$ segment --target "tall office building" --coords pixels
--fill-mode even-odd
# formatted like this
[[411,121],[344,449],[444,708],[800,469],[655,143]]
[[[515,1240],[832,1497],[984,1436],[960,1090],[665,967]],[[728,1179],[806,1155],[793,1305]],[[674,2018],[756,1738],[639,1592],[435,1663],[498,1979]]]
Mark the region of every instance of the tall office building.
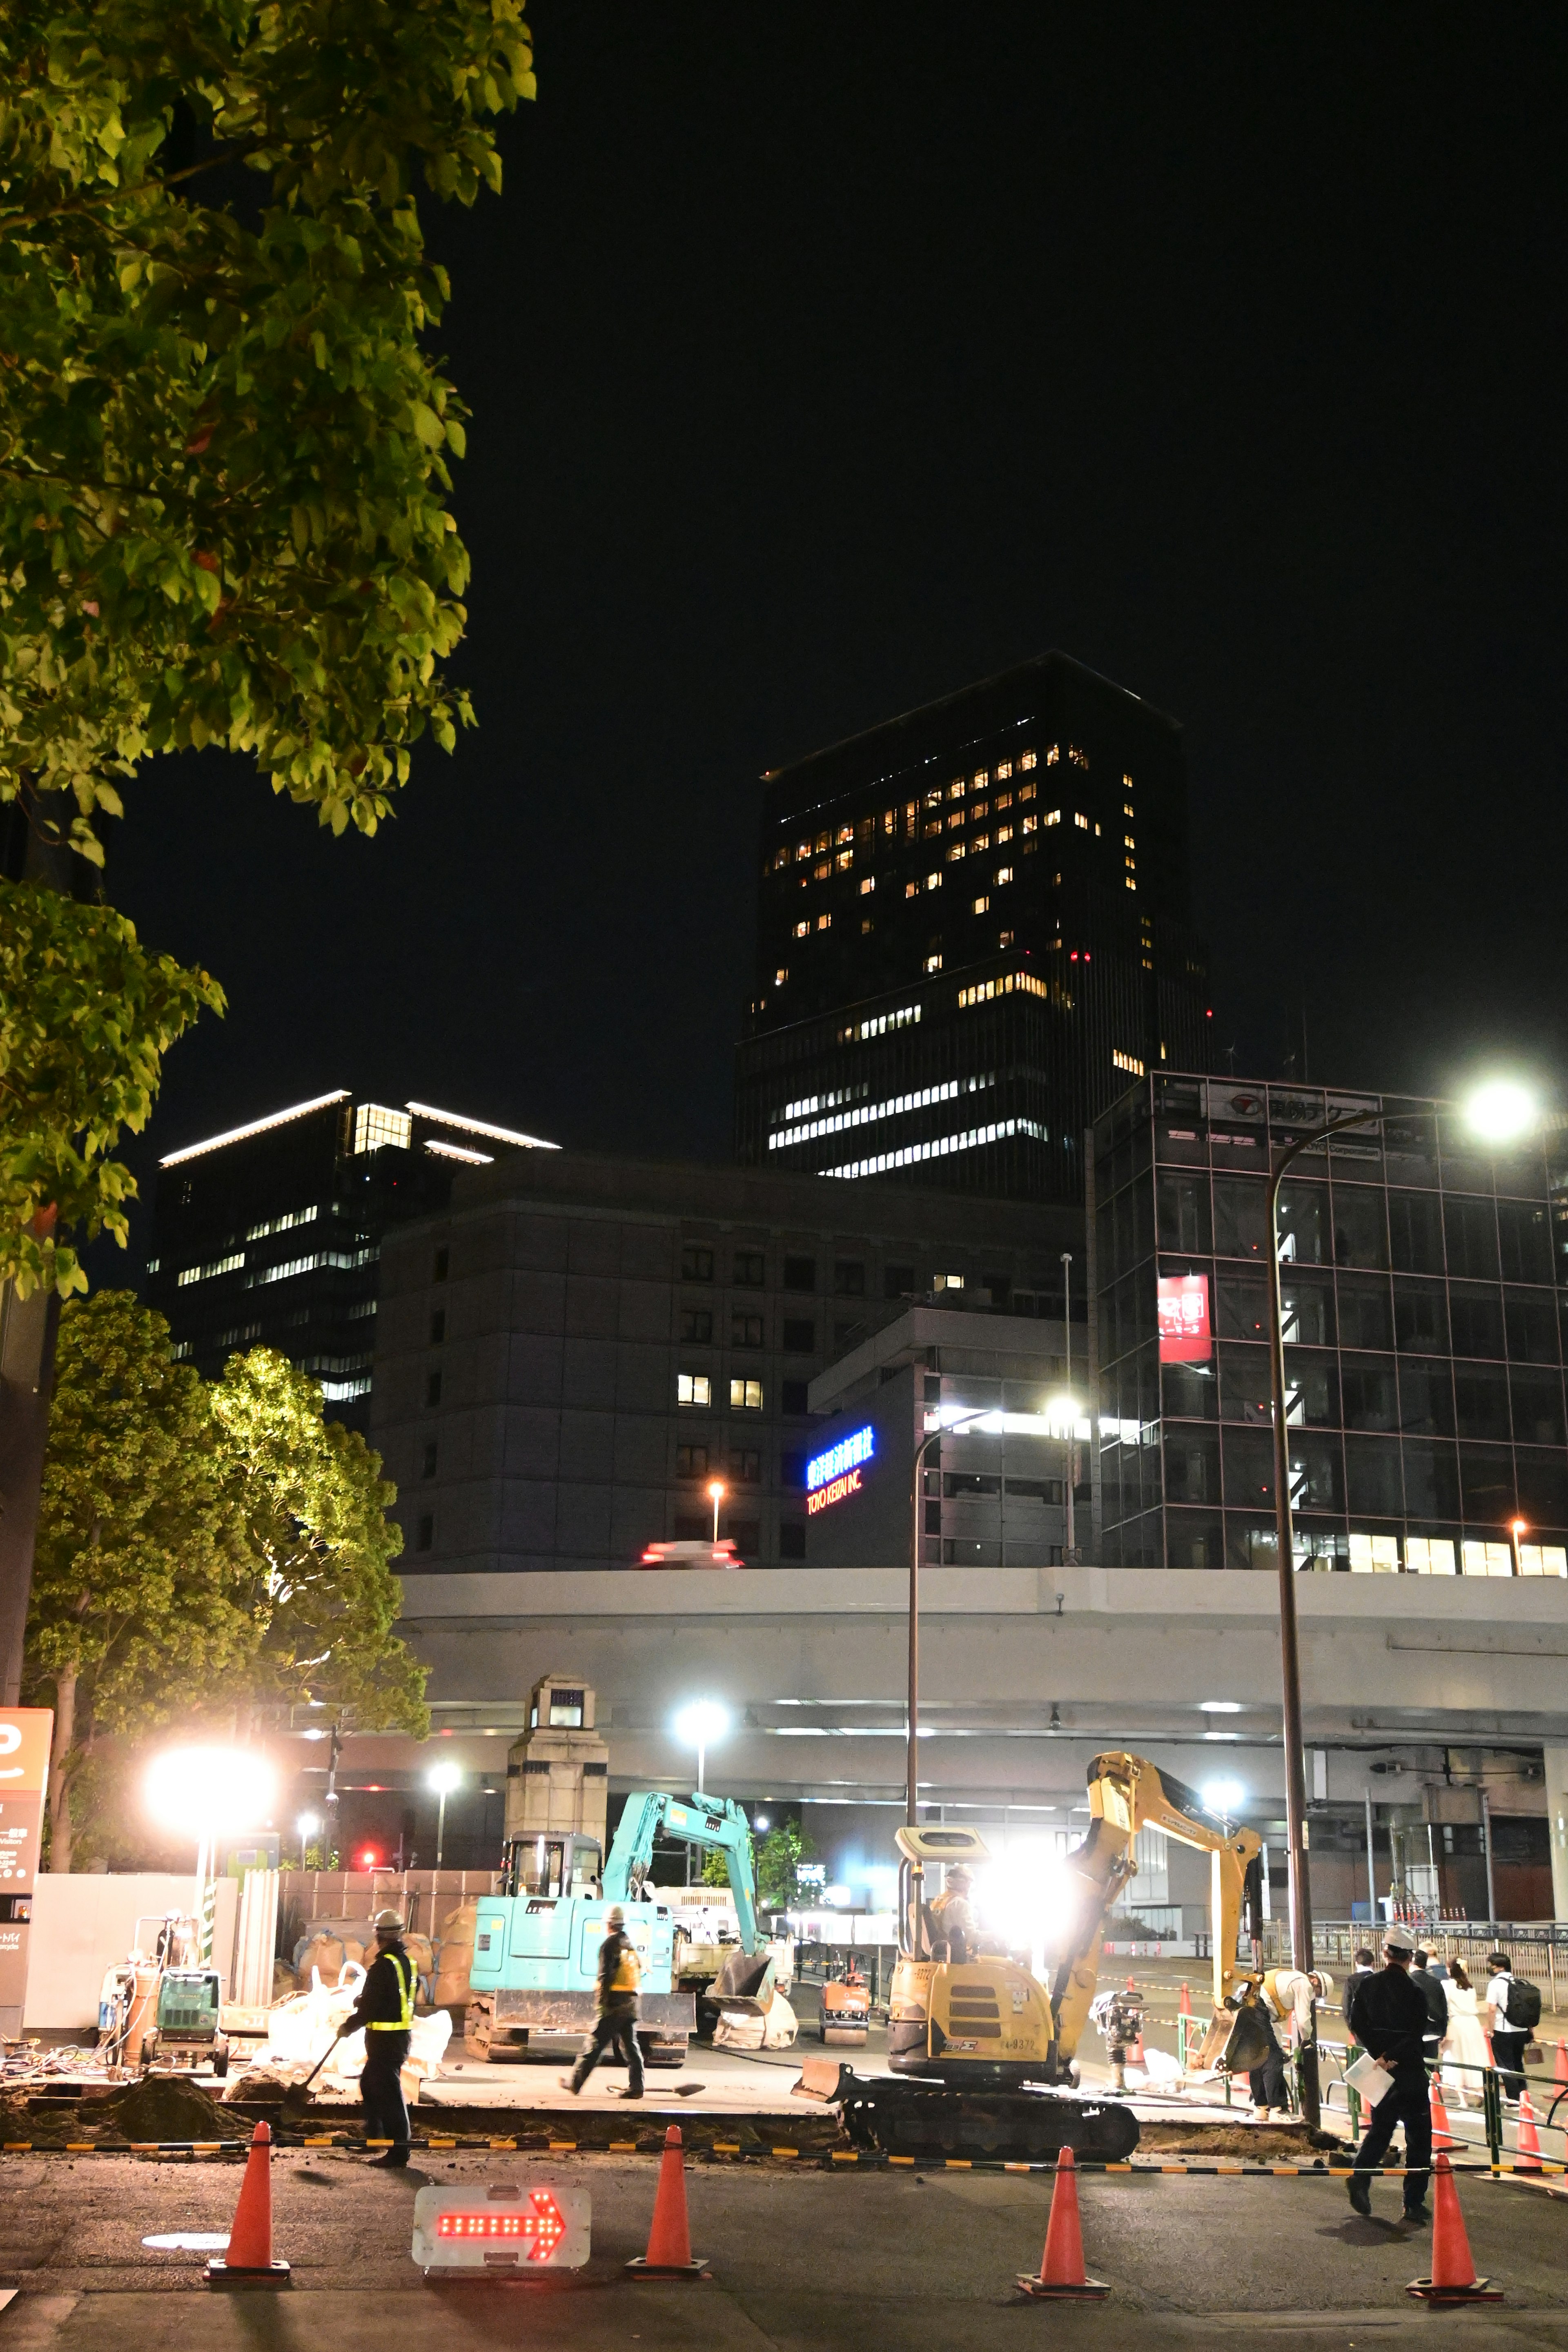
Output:
[[390,1108],[337,1089],[172,1152],[161,1161],[145,1295],[171,1326],[175,1354],[214,1378],[233,1351],[267,1344],[319,1378],[334,1417],[363,1428],[371,1387],[382,1236],[391,1225],[445,1208],[455,1168],[483,1165],[508,1150],[558,1148],[532,1136],[415,1102]]
[[1084,1129],[1135,1077],[1161,1066],[1205,1068],[1208,1058],[1205,955],[1190,927],[1185,782],[1180,728],[1134,696],[1054,652],[773,772],[768,780],[763,825],[756,980],[737,1057],[737,1155],[743,1165],[847,1178],[902,1177],[924,1186],[1024,1200],[1080,1201]]

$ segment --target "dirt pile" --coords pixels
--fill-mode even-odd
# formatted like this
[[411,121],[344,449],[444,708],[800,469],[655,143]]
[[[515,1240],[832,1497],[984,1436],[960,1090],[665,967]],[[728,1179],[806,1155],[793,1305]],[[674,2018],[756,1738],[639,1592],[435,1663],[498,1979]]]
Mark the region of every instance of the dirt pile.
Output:
[[121,2096],[106,2104],[113,2130],[131,2141],[148,2142],[231,2140],[249,2137],[250,2125],[220,2106],[193,2081],[174,2075],[150,2074],[128,2088]]

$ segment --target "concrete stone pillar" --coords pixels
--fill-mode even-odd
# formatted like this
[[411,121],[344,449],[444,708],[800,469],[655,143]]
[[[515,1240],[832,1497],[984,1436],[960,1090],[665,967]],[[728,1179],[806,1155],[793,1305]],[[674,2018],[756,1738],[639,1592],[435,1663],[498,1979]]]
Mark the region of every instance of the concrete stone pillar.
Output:
[[1554,1916],[1558,1921],[1568,1923],[1568,1746],[1547,1746],[1543,1749],[1547,1814],[1551,1844]]

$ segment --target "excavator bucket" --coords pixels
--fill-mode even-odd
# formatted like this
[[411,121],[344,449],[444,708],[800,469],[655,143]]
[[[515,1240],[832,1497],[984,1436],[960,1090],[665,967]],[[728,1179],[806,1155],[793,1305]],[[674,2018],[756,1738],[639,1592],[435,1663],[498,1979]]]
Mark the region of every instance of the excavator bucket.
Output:
[[1249,2004],[1234,2011],[1223,2007],[1217,2007],[1199,2049],[1191,2063],[1194,2072],[1207,2072],[1218,2068],[1233,2074],[1246,2074],[1263,2064],[1269,2049],[1269,2033],[1258,2009]]
[[776,1969],[775,1955],[766,1950],[749,1955],[737,1948],[725,1961],[709,1996],[720,2009],[764,2015],[771,2003]]

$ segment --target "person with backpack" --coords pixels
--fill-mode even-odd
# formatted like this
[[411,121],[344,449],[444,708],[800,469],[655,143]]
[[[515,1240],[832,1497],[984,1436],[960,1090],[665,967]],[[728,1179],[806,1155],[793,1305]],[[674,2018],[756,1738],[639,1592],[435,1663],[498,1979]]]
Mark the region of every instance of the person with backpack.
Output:
[[1487,1964],[1492,1972],[1486,1990],[1494,2063],[1500,2072],[1505,2095],[1517,2099],[1524,2092],[1523,2054],[1542,2015],[1540,1987],[1527,1979],[1514,1977],[1507,1954],[1494,1950]]

